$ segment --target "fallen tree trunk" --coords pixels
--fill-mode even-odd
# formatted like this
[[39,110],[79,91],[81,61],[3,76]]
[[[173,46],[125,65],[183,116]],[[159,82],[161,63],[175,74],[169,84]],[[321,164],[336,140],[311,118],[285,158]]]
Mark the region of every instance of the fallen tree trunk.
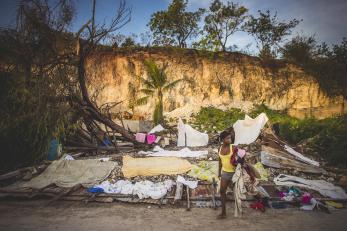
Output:
[[78,80],[82,96],[83,102],[79,102],[85,112],[88,112],[90,119],[97,121],[105,125],[120,134],[128,141],[133,143],[137,143],[133,135],[132,135],[124,128],[114,122],[109,118],[101,113],[101,112],[93,103],[90,99],[86,84],[85,60],[91,52],[89,49],[84,47],[84,43],[79,38],[79,49],[78,76]]

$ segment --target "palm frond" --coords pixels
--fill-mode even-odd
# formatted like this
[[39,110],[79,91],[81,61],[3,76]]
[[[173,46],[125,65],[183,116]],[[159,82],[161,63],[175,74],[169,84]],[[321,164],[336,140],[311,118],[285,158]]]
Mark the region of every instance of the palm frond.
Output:
[[160,67],[159,73],[160,75],[160,81],[162,88],[167,82],[167,80],[166,69],[168,65],[166,62],[161,69]]
[[163,87],[163,91],[171,90],[173,88],[179,83],[183,81],[184,81],[183,77],[182,79],[179,79],[174,81],[170,83],[169,83]]
[[140,105],[144,105],[148,103],[148,100],[150,96],[147,96],[140,98],[135,101],[135,105],[140,106]]
[[153,83],[156,83],[156,79],[155,79],[157,76],[158,71],[158,67],[157,66],[153,60],[146,60],[144,63],[145,67],[146,67],[149,79],[151,79]]
[[154,92],[154,90],[148,89],[140,89],[139,91],[147,95],[148,96],[153,96]]
[[164,86],[167,80],[165,72],[167,65],[165,65],[161,68],[159,68],[157,64],[152,60],[146,60],[145,63],[145,65],[147,69],[148,76],[151,81],[156,88],[160,88]]
[[136,76],[138,79],[139,77],[139,79],[143,85],[146,85],[144,86],[148,88],[151,89],[149,88],[155,89],[155,87],[153,83],[151,81],[144,78],[140,76]]

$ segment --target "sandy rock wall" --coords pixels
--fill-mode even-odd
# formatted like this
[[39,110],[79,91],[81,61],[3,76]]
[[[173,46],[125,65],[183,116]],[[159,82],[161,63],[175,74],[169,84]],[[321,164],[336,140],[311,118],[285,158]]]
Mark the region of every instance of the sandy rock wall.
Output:
[[[148,77],[144,65],[144,60],[152,59],[159,65],[168,64],[166,71],[169,81],[183,78],[187,81],[179,83],[176,88],[164,94],[164,110],[168,116],[184,116],[199,110],[201,106],[211,105],[222,108],[235,107],[241,108],[247,111],[255,104],[263,103],[273,109],[287,110],[289,114],[302,119],[307,116],[313,116],[317,118],[323,118],[347,112],[345,105],[346,101],[342,97],[328,97],[320,88],[315,79],[294,66],[285,65],[280,68],[273,69],[263,68],[255,58],[237,54],[230,54],[225,57],[211,57],[200,55],[196,53],[188,54],[181,54],[166,52],[151,52],[137,51],[132,53],[122,54],[114,52],[110,53],[101,53],[90,58],[86,63],[89,89],[92,95],[94,93],[99,104],[123,101],[115,110],[128,110],[129,100],[144,96],[140,93],[131,91],[131,87],[139,90],[142,86],[137,76]],[[145,105],[135,107],[135,113],[150,118],[154,105],[154,98]]]

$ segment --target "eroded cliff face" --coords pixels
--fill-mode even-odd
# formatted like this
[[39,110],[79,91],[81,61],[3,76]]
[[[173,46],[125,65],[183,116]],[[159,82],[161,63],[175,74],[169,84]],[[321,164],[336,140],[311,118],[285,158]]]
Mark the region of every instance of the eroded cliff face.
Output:
[[[286,65],[274,71],[262,67],[255,58],[237,54],[228,54],[221,57],[212,57],[201,55],[194,51],[181,53],[137,51],[129,54],[114,53],[101,53],[90,58],[86,64],[88,84],[91,95],[97,91],[97,100],[98,104],[123,101],[116,110],[129,110],[129,101],[144,96],[140,93],[131,91],[132,87],[138,90],[142,88],[138,76],[147,77],[144,60],[152,59],[159,65],[168,64],[166,71],[169,81],[183,78],[187,80],[178,84],[175,88],[164,95],[164,110],[168,116],[185,116],[193,112],[199,111],[200,107],[211,105],[222,108],[235,107],[248,111],[253,105],[263,103],[272,109],[287,110],[290,115],[300,118],[311,116],[318,118],[323,118],[347,112],[344,101],[342,96],[334,97],[328,97],[320,88],[316,80],[294,66]],[[155,98],[151,98],[147,105],[135,107],[135,113],[150,118],[154,107]]]

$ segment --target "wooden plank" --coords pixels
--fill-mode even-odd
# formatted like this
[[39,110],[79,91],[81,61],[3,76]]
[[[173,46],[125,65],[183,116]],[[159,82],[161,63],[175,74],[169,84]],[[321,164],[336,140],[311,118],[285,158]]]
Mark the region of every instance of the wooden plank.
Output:
[[262,147],[261,156],[261,161],[263,165],[274,168],[296,170],[300,172],[304,172],[318,174],[325,174],[326,172],[324,169],[314,166],[303,163],[296,160],[287,154],[281,151],[263,145]]
[[61,193],[57,195],[51,200],[45,205],[47,205],[53,202],[58,200],[63,197],[68,195],[70,193],[77,190],[78,189],[82,187],[82,185],[80,184],[78,184],[74,186],[65,190]]

